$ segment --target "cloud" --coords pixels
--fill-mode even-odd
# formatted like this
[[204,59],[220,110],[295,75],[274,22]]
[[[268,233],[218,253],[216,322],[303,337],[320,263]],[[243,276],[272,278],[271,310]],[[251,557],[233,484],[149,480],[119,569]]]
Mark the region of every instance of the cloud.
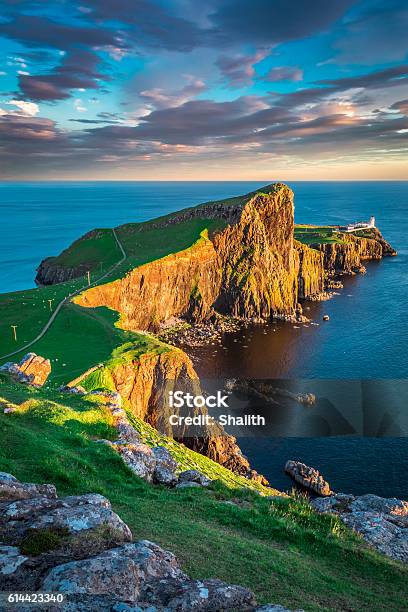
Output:
[[268,50],[263,50],[251,55],[236,54],[234,55],[222,55],[218,58],[216,63],[221,72],[222,75],[226,78],[230,85],[242,86],[251,83],[255,74],[255,70],[254,66],[265,58],[269,52],[269,48]]
[[382,88],[388,86],[393,86],[402,84],[408,77],[408,64],[403,64],[405,65],[395,66],[382,70],[355,76],[335,79],[324,80],[318,81],[319,84],[331,86],[334,89],[360,88],[371,89]]
[[17,13],[13,19],[4,23],[0,23],[0,34],[11,38],[25,44],[36,47],[51,47],[57,49],[69,49],[75,46],[81,46],[90,47],[97,46],[101,47],[110,45],[115,46],[121,46],[120,37],[118,37],[115,31],[101,27],[81,27],[74,25],[70,25],[59,23],[51,19],[34,15],[26,15]]
[[12,116],[18,116],[33,117],[38,114],[39,108],[37,104],[28,101],[20,100],[11,100],[5,104],[9,105],[14,106],[19,110],[8,110],[0,109],[0,115],[3,116],[7,115]]
[[191,76],[187,76],[189,83],[179,90],[171,91],[167,91],[161,88],[155,88],[144,90],[139,93],[139,97],[150,104],[156,109],[174,107],[182,104],[200,94],[207,89],[204,82]]
[[397,111],[402,114],[408,116],[408,99],[404,99],[396,102],[392,104],[390,108]]
[[210,17],[216,32],[220,38],[240,40],[245,43],[250,42],[259,45],[265,45],[303,38],[319,32],[337,20],[354,4],[356,0],[333,0],[329,2],[325,0],[298,0],[294,3],[283,0],[234,0],[223,2]]
[[96,69],[101,59],[93,52],[84,50],[75,50],[64,55],[61,63],[52,71],[47,74],[39,75],[20,75],[19,82],[20,88],[24,95],[33,100],[44,100],[48,101],[63,100],[69,98],[73,89],[99,89],[101,86],[101,81],[107,79],[107,76],[103,74]]
[[87,9],[87,18],[92,18],[101,23],[108,21],[117,22],[118,20],[127,25],[126,31],[136,42],[136,46],[158,46],[164,49],[180,51],[190,51],[197,46],[206,45],[206,32],[192,21],[171,13],[158,3],[148,0],[85,0],[82,5]]
[[266,81],[273,82],[288,81],[295,82],[303,80],[303,70],[297,67],[285,66],[271,68],[268,72],[263,78]]
[[334,44],[334,48],[338,51],[335,59],[336,63],[347,63],[364,64],[387,63],[393,61],[404,61],[407,53],[408,7],[406,0],[377,0],[370,3],[353,18],[350,18],[344,27],[344,32]]

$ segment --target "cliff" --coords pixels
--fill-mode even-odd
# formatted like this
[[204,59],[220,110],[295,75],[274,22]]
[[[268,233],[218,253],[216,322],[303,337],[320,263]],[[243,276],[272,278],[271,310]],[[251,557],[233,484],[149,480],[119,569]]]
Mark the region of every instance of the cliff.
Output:
[[187,429],[183,426],[171,427],[169,416],[176,414],[187,416],[206,413],[206,409],[192,409],[178,410],[169,405],[169,392],[178,390],[198,396],[202,394],[198,377],[188,356],[178,348],[167,348],[161,352],[152,351],[141,355],[134,354],[130,349],[97,368],[93,368],[69,383],[68,388],[80,385],[89,390],[105,387],[120,394],[134,416],[149,424],[162,434],[175,438],[191,449],[205,455],[235,473],[267,484],[266,480],[251,469],[248,460],[242,454],[233,436],[229,435],[217,424],[210,426],[198,426]]
[[349,234],[341,234],[342,242],[334,243],[316,244],[312,244],[311,247],[322,252],[324,265],[325,270],[330,274],[352,274],[363,270],[363,262],[369,260],[379,260],[384,256],[396,255],[396,252],[383,238],[380,232],[376,228],[371,233],[366,236]]
[[134,269],[122,279],[87,290],[75,299],[76,303],[86,307],[108,306],[121,313],[120,327],[131,330],[154,330],[162,323],[173,317],[183,317],[195,321],[207,320],[215,312],[250,320],[266,320],[276,316],[294,316],[299,299],[303,299],[323,289],[324,275],[321,256],[309,247],[294,242],[294,215],[292,191],[284,185],[276,185],[267,193],[258,193],[241,207],[235,208],[236,221],[209,239],[205,232],[192,247]]

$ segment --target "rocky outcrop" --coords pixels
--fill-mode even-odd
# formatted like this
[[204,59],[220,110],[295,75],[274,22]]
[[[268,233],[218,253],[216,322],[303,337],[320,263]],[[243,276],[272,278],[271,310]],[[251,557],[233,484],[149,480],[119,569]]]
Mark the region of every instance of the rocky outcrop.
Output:
[[294,241],[295,250],[294,252],[296,275],[298,285],[297,292],[297,300],[308,300],[320,295],[324,292],[325,286],[325,276],[324,257],[322,253],[303,244],[298,241]]
[[181,317],[193,321],[207,320],[216,312],[248,320],[267,320],[274,316],[295,315],[298,300],[322,290],[324,279],[321,256],[306,246],[297,243],[295,248],[293,236],[294,226],[293,194],[287,186],[278,184],[269,188],[271,193],[258,193],[238,209],[234,216],[234,222],[224,230],[217,233],[210,239],[203,233],[200,239],[190,248],[134,269],[122,279],[84,291],[75,301],[85,307],[107,306],[121,313],[120,326],[132,330],[155,330],[164,322],[174,317]]
[[[0,473],[0,485],[13,483],[14,489],[31,490],[32,496],[23,499],[10,489],[0,495],[0,590],[12,592],[33,592],[38,591],[63,594],[65,598],[62,603],[41,605],[42,612],[112,612],[138,610],[161,612],[219,612],[224,611],[249,612],[258,609],[252,591],[240,586],[227,584],[217,579],[193,580],[183,572],[175,556],[154,543],[146,540],[133,542],[130,529],[111,508],[109,500],[102,496],[94,494],[57,498],[52,485],[31,485],[21,483],[10,474]],[[33,609],[32,604],[18,603],[18,610],[24,612]],[[16,609],[16,603],[6,603],[2,609],[8,612]],[[46,490],[54,492],[52,496],[42,495]]]
[[395,255],[396,253],[388,243],[383,238],[379,231],[375,229],[372,234],[372,238],[357,236],[350,234],[341,234],[342,242],[336,243],[312,244],[311,247],[323,253],[324,269],[330,274],[352,274],[364,271],[363,261],[372,260],[379,260],[384,256]]
[[290,460],[286,462],[285,471],[294,481],[303,487],[321,496],[330,496],[332,492],[329,484],[316,469],[308,466],[298,461]]
[[379,551],[396,560],[408,563],[408,502],[393,498],[383,498],[370,494],[359,496],[339,493],[327,498],[311,500],[311,504],[318,512],[335,514],[349,527],[362,536],[364,540]]
[[[127,401],[134,415],[146,422],[165,435],[173,437],[195,451],[205,455],[235,473],[258,481],[267,486],[267,480],[252,469],[248,460],[242,453],[234,437],[226,433],[221,426],[216,423],[210,426],[204,425],[186,429],[183,425],[174,427],[170,423],[170,416],[178,413],[185,416],[207,412],[203,409],[189,409],[179,410],[170,406],[169,399],[170,391],[182,390],[196,396],[202,394],[199,379],[188,356],[182,350],[174,348],[159,354],[149,353],[111,365],[100,365],[104,379],[110,379],[112,386],[117,390],[114,394],[95,391],[101,402],[107,406],[118,420],[117,427],[127,432],[126,442],[137,445],[140,441],[129,429],[126,414],[116,402],[115,393]],[[130,449],[119,443],[117,450],[130,462],[134,460],[140,465],[144,450],[137,447]],[[153,469],[150,454],[143,454],[146,461],[145,474],[150,473]],[[82,382],[86,385],[86,374],[71,382],[68,386],[76,386]],[[155,478],[152,471],[151,479]]]
[[88,264],[84,262],[75,267],[65,267],[58,264],[58,257],[49,257],[42,260],[36,271],[35,283],[40,286],[58,284],[84,276],[90,268]]
[[[37,285],[52,285],[68,281],[86,275],[88,271],[91,271],[97,267],[99,271],[99,262],[95,262],[92,258],[89,262],[85,260],[87,250],[86,243],[89,239],[93,241],[104,236],[105,230],[95,229],[82,236],[58,256],[46,258],[42,261],[37,269],[35,281]],[[75,266],[66,265],[66,261],[71,259],[70,255],[75,252],[76,248],[80,249],[82,258]],[[79,259],[74,256],[73,260]]]
[[9,362],[0,367],[0,371],[6,372],[9,374],[18,382],[31,385],[37,387],[42,387],[47,380],[51,372],[51,364],[49,360],[37,355],[34,353],[27,353],[18,364],[16,363]]

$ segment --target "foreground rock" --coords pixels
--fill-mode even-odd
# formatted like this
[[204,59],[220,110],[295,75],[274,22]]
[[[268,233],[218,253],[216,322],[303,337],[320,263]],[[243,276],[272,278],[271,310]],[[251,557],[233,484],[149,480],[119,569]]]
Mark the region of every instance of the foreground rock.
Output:
[[321,496],[330,496],[332,492],[329,484],[316,469],[298,461],[288,460],[284,469],[287,474],[293,478],[293,480],[305,488]]
[[[57,498],[52,485],[34,485],[20,482],[10,474],[0,473],[1,496],[0,507],[0,591],[23,592],[43,591],[64,594],[67,600],[61,604],[47,604],[34,608],[47,612],[136,612],[189,612],[254,611],[285,610],[270,604],[257,609],[253,593],[245,587],[227,584],[217,579],[193,580],[182,571],[175,556],[154,543],[144,540],[133,542],[130,529],[111,508],[109,500],[100,495],[94,494]],[[34,609],[28,605],[19,604],[19,612]],[[4,611],[16,610],[15,604],[6,604]],[[25,491],[27,497],[21,498],[21,491]]]
[[37,387],[42,387],[47,380],[51,372],[51,365],[49,360],[37,355],[34,353],[27,353],[18,364],[16,363],[9,362],[0,367],[0,371],[4,371],[9,374],[18,382],[31,385]]
[[393,498],[383,498],[370,494],[359,496],[339,493],[327,498],[311,500],[311,504],[319,512],[337,514],[345,524],[359,534],[371,545],[379,551],[396,560],[408,563],[408,502]]

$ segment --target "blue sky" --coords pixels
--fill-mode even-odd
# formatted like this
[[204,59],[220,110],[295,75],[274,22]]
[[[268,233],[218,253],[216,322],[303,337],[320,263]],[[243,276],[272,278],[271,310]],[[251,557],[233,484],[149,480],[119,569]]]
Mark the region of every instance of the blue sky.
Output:
[[291,0],[162,0],[3,0],[0,26],[0,179],[163,179],[168,180],[243,179],[266,180],[407,178],[408,124],[408,3],[404,0]]

